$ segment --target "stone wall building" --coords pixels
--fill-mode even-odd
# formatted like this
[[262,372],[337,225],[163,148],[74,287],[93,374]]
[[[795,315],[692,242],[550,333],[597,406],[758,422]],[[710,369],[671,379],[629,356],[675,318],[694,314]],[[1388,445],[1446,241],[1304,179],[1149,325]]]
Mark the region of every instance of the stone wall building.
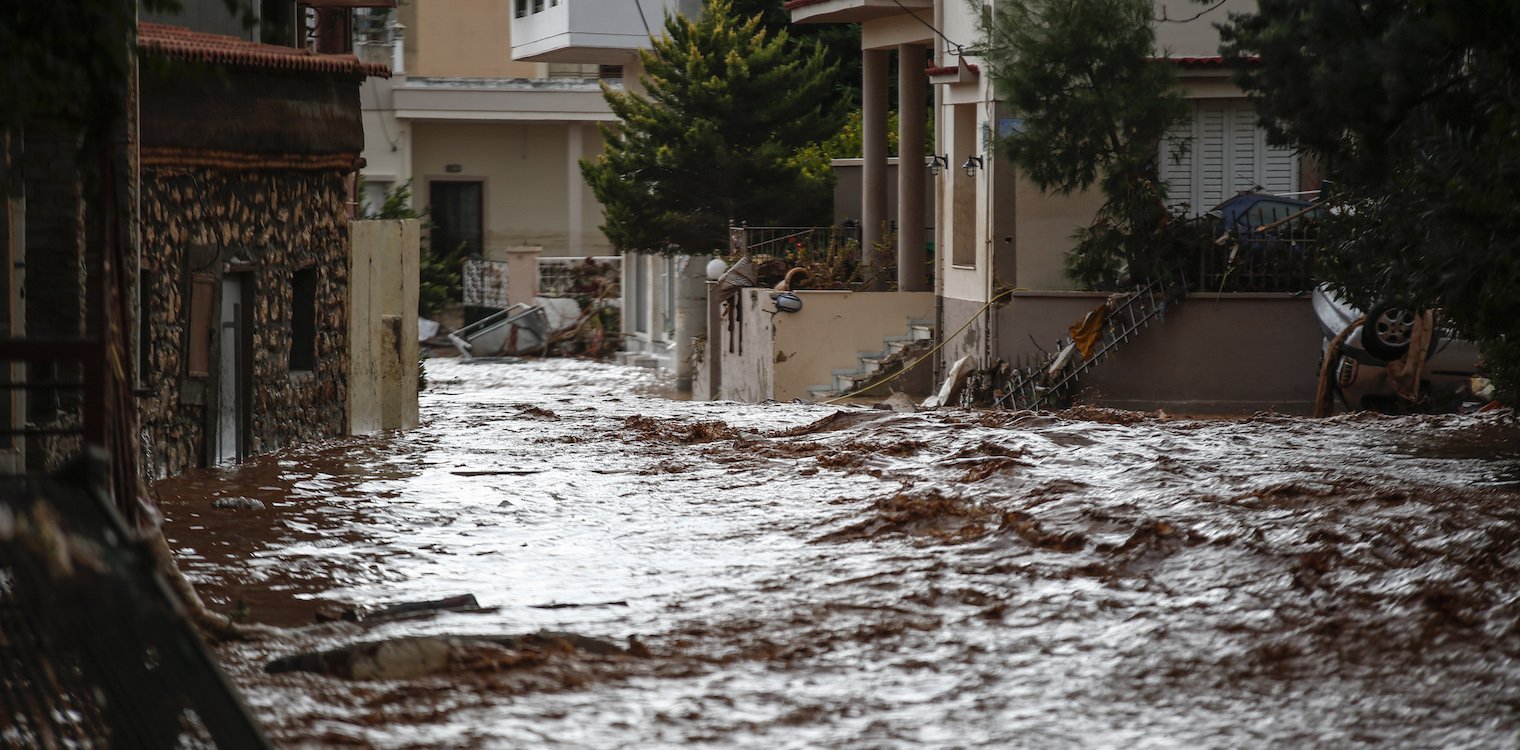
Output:
[[358,86],[366,76],[388,76],[385,66],[362,63],[350,54],[321,54],[144,21],[138,39],[147,58],[141,84],[140,200],[141,226],[140,415],[149,475],[166,476],[194,466],[215,464],[305,441],[344,434],[347,430],[349,224],[363,138]]

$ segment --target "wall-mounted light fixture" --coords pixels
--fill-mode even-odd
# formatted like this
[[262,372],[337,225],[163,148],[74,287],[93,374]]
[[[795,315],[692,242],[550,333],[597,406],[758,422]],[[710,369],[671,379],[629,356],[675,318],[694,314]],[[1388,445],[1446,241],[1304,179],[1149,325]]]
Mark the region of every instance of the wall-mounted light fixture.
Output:
[[938,176],[943,169],[948,169],[949,165],[948,159],[948,155],[931,155],[926,165],[931,175]]
[[962,166],[963,171],[970,177],[974,177],[979,168],[985,168],[983,157],[975,155],[969,155],[967,159]]
[[458,173],[462,172],[462,165],[458,164],[448,164],[444,166],[447,173]]

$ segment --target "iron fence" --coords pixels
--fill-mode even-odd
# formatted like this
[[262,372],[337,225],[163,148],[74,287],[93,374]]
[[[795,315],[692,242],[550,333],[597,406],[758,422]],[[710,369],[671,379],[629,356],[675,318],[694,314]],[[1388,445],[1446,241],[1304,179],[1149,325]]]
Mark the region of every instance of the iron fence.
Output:
[[1201,249],[1198,254],[1197,292],[1303,292],[1312,289],[1316,283],[1314,275],[1318,248],[1318,217],[1321,207],[1317,205],[1301,208],[1272,204],[1243,214],[1233,223],[1217,221],[1214,241]]
[[579,296],[616,298],[620,293],[622,261],[621,256],[589,256],[585,257],[540,257],[538,265],[540,295],[547,297],[564,297]]
[[808,261],[824,261],[843,252],[858,256],[861,239],[859,226],[797,227],[752,227],[745,225],[730,226],[730,256],[747,254],[785,258],[795,262]]

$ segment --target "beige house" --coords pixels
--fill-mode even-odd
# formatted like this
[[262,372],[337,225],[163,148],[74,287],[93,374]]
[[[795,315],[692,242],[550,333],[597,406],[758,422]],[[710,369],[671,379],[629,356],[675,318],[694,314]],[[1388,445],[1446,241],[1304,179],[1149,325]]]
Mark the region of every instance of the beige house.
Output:
[[622,71],[618,66],[513,60],[514,13],[524,4],[508,0],[413,0],[395,10],[371,13],[356,24],[357,48],[366,58],[391,64],[393,78],[366,84],[362,91],[365,138],[365,201],[375,206],[388,189],[411,180],[416,208],[430,212],[433,246],[465,246],[488,257],[502,256],[508,246],[540,246],[545,256],[607,256],[611,251],[598,228],[601,213],[580,175],[579,160],[602,149],[597,124],[614,120],[600,93],[601,81],[621,86]]
[[[902,163],[924,162],[925,170],[898,169],[896,187],[901,196],[934,194],[936,330],[945,341],[937,363],[940,372],[964,356],[984,368],[999,360],[1013,362],[1048,348],[1105,295],[1076,291],[1061,269],[1075,230],[1089,223],[1100,201],[1097,195],[1052,196],[1042,193],[990,147],[992,135],[1018,126],[1018,116],[996,100],[981,60],[969,52],[980,37],[974,10],[962,0],[790,0],[793,23],[859,23],[862,29],[864,178],[862,224],[869,233],[887,218],[897,221],[899,269],[916,268],[924,244],[923,221],[910,210],[887,217],[886,101],[889,57],[903,70],[924,69],[924,76],[898,76],[898,99],[909,104],[900,116],[899,144],[922,143],[924,85],[931,85],[936,126],[935,154],[902,154]],[[1165,408],[1202,413],[1262,410],[1306,411],[1313,397],[1319,335],[1308,301],[1288,294],[1211,294],[1196,291],[1157,330],[1126,346],[1121,362],[1104,365],[1083,381],[1097,402],[1135,408]],[[1230,13],[1254,9],[1254,0],[1228,0],[1205,15],[1189,0],[1156,0],[1159,54],[1177,64],[1192,112],[1157,153],[1174,202],[1196,215],[1240,191],[1259,187],[1275,193],[1294,193],[1304,187],[1296,154],[1266,144],[1249,101],[1232,85],[1218,57],[1218,36],[1212,25]],[[921,289],[924,280],[899,272],[903,290]]]
[[[695,16],[701,12],[701,0],[648,0],[609,2],[601,0],[513,0],[510,55],[515,65],[553,69],[622,70],[622,83],[637,87],[639,78],[638,50],[649,48],[650,34],[660,34],[666,14]],[[678,278],[686,267],[684,259],[625,252],[622,259],[623,362],[677,370],[676,315]],[[601,212],[575,170],[574,180],[584,194],[581,206],[596,218],[582,222],[580,230],[594,234],[596,239],[584,239],[582,247],[598,247],[598,252],[573,254],[607,254],[611,251],[598,228]],[[580,138],[582,147],[577,158],[596,156],[603,144],[595,129]],[[603,121],[614,121],[598,93],[597,102],[605,114]]]
[[[364,86],[365,202],[376,206],[390,188],[412,180],[415,207],[429,212],[434,246],[465,246],[491,259],[506,260],[508,248],[539,247],[543,257],[607,256],[616,253],[600,230],[602,210],[580,174],[579,160],[596,156],[603,145],[598,125],[616,122],[600,91],[603,83],[616,87],[637,82],[637,50],[648,46],[648,28],[658,33],[666,13],[699,13],[700,0],[649,0],[609,3],[586,0],[414,0],[395,11],[371,14],[357,24],[360,53],[391,65],[394,78]],[[679,264],[668,258],[630,255],[623,258],[624,361],[668,368],[674,355],[674,280]]]

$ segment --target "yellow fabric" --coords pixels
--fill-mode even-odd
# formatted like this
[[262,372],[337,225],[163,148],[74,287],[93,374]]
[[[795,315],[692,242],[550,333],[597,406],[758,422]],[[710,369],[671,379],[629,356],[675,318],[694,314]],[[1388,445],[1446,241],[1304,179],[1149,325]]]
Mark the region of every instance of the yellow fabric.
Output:
[[1101,337],[1108,310],[1106,302],[1089,313],[1079,322],[1068,329],[1070,337],[1084,359],[1090,359],[1095,348]]

